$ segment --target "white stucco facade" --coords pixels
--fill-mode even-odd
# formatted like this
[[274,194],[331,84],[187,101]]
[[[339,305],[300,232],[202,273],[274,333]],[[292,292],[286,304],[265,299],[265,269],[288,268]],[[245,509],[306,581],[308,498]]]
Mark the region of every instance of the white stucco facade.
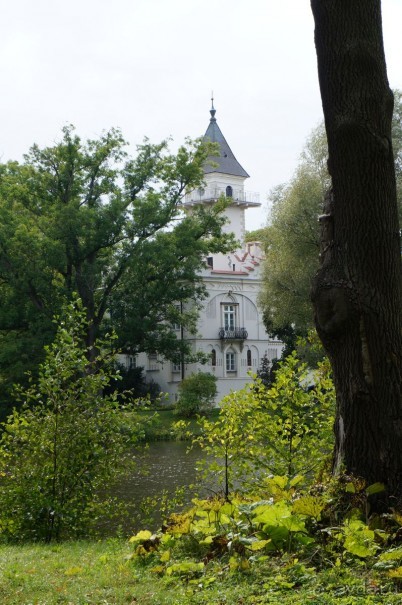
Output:
[[281,342],[267,334],[263,322],[261,310],[258,306],[258,296],[261,286],[261,263],[264,254],[258,242],[245,243],[245,211],[258,212],[259,204],[257,195],[245,191],[244,184],[248,175],[236,160],[216,123],[214,107],[212,108],[210,124],[205,136],[220,144],[221,156],[213,159],[216,167],[206,169],[204,188],[186,193],[183,207],[188,213],[197,204],[214,204],[221,195],[226,195],[230,203],[225,212],[227,219],[225,231],[234,233],[239,243],[239,248],[228,254],[211,254],[205,261],[205,267],[202,274],[208,295],[199,316],[197,333],[195,337],[184,332],[176,325],[177,337],[190,340],[193,351],[205,353],[208,357],[208,364],[187,364],[183,367],[153,356],[138,355],[135,360],[136,366],[142,366],[147,380],[154,379],[173,402],[177,399],[178,386],[182,378],[198,371],[213,373],[217,378],[218,395],[216,403],[232,390],[238,390],[251,380],[251,374],[257,371],[265,354],[270,360],[280,357],[283,347]]

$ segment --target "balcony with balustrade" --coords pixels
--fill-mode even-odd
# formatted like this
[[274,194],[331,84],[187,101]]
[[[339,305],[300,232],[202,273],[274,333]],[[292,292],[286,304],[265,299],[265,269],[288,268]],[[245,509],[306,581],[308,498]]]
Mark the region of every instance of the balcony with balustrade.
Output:
[[247,330],[243,327],[237,328],[228,328],[220,327],[218,335],[221,340],[232,340],[243,341],[248,338],[248,334]]
[[231,195],[228,195],[227,191],[227,187],[208,187],[204,188],[199,188],[185,194],[184,206],[190,206],[197,205],[201,203],[210,203],[215,201],[222,196],[227,197],[232,199],[232,203],[236,205],[241,205],[247,207],[258,207],[261,205],[259,199],[259,193],[246,191],[240,188],[235,188],[231,189]]

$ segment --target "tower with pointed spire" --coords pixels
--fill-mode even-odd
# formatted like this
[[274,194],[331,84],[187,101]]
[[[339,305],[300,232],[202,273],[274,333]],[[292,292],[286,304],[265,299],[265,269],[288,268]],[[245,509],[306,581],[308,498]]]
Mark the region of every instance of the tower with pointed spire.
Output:
[[209,124],[203,139],[219,144],[219,155],[208,158],[204,168],[205,182],[204,187],[186,193],[183,208],[189,212],[193,206],[215,204],[223,194],[229,201],[225,211],[227,221],[224,229],[228,232],[233,232],[239,244],[237,249],[226,254],[216,253],[207,257],[201,274],[208,297],[204,307],[200,310],[196,335],[188,333],[177,324],[177,337],[189,339],[194,353],[201,353],[209,360],[208,364],[197,363],[177,364],[163,360],[155,361],[155,355],[140,354],[135,361],[136,365],[145,367],[147,380],[154,379],[164,393],[168,393],[172,403],[178,399],[178,388],[183,378],[195,372],[208,372],[216,375],[218,394],[216,404],[232,390],[242,389],[252,378],[251,373],[256,373],[264,356],[270,361],[281,356],[283,343],[266,332],[261,311],[258,305],[258,296],[261,285],[260,271],[263,252],[258,242],[245,242],[245,209],[260,207],[258,196],[245,191],[244,184],[249,175],[235,157],[216,121],[216,112],[212,100]]
[[227,222],[224,230],[234,233],[238,241],[243,245],[245,234],[245,209],[260,206],[258,194],[245,191],[244,184],[249,175],[237,160],[218,125],[215,115],[216,111],[212,98],[212,104],[210,112],[210,119],[208,127],[203,138],[206,141],[216,143],[219,149],[219,155],[209,157],[204,169],[205,179],[205,187],[186,193],[184,207],[188,208],[194,205],[215,203],[222,195],[232,200],[226,211]]

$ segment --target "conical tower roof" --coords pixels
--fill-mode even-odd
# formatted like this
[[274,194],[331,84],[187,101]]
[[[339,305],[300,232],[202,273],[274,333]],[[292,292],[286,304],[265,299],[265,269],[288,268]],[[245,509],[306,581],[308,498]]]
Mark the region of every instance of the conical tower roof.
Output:
[[240,164],[235,157],[221,131],[217,123],[215,116],[216,111],[212,102],[212,107],[210,111],[211,116],[209,125],[204,136],[204,140],[220,144],[220,156],[210,156],[208,159],[212,161],[216,166],[211,166],[208,162],[204,167],[204,173],[212,173],[216,172],[226,174],[248,178],[249,175]]

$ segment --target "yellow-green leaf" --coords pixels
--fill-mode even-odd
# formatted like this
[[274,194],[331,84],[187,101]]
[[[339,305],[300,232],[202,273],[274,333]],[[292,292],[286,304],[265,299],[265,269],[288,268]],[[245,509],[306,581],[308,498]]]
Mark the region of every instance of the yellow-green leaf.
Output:
[[171,556],[171,552],[169,548],[168,550],[164,551],[160,556],[160,561],[163,562],[167,562],[169,561]]
[[129,541],[130,543],[137,542],[142,542],[148,540],[152,537],[152,533],[148,530],[140,530],[136,535],[131,537]]
[[294,513],[300,514],[312,517],[318,520],[320,519],[320,515],[326,504],[322,497],[316,496],[307,495],[300,498],[294,502],[292,509]]
[[267,544],[271,542],[271,539],[267,539],[269,540],[258,540],[252,543],[247,547],[253,551],[255,551],[262,550]]

